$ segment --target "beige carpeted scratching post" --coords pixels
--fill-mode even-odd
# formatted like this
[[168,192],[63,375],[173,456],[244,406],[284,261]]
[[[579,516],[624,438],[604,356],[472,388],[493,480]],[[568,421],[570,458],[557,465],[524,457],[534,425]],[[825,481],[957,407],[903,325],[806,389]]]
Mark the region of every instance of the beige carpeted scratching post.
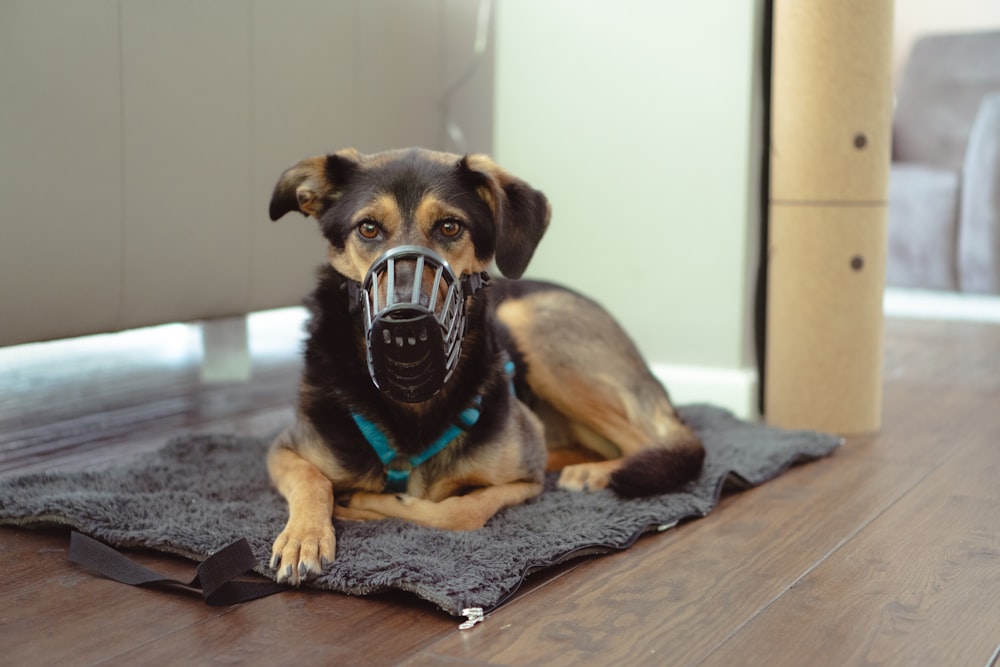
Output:
[[768,423],[789,428],[808,428],[844,434],[871,431],[880,426],[882,365],[882,296],[884,281],[887,194],[890,159],[892,90],[891,85],[892,0],[774,0],[772,83],[765,415]]

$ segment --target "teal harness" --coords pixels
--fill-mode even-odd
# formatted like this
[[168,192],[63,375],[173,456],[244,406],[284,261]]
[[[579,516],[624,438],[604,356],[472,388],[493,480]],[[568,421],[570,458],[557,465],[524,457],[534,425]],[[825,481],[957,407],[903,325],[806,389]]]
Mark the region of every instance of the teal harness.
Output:
[[[443,450],[457,438],[477,423],[481,415],[482,395],[477,395],[472,406],[462,411],[459,415],[456,423],[449,425],[442,434],[423,450],[417,454],[403,458],[398,451],[390,442],[384,431],[373,422],[357,412],[352,412],[352,417],[364,437],[385,467],[386,477],[385,491],[393,493],[401,493],[406,491],[412,470],[416,468]],[[504,365],[504,371],[508,378],[511,394],[514,394],[513,378],[515,367],[513,362],[508,359]]]

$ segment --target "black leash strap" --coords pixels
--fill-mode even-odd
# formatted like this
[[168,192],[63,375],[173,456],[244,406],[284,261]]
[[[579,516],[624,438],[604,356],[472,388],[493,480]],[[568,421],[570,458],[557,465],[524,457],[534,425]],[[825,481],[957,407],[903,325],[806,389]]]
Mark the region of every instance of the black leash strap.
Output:
[[191,593],[200,593],[207,604],[214,606],[226,606],[256,599],[286,590],[286,586],[269,581],[237,581],[236,578],[250,572],[258,563],[245,539],[235,542],[206,558],[198,567],[196,577],[188,583],[168,578],[144,567],[112,548],[73,530],[70,541],[69,557],[71,561],[121,583],[148,588]]

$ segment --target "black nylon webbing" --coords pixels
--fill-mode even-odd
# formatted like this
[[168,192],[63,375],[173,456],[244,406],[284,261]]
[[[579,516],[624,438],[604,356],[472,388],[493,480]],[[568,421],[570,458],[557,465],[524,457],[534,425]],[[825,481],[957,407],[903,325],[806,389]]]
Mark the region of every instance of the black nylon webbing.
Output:
[[237,581],[236,578],[249,572],[256,566],[257,562],[246,540],[241,539],[211,555],[198,566],[196,575],[192,581],[187,583],[166,577],[138,564],[112,548],[80,533],[72,531],[68,556],[71,561],[95,571],[115,581],[135,586],[178,592],[200,593],[207,604],[214,606],[226,606],[256,599],[287,590],[286,586],[269,581]]

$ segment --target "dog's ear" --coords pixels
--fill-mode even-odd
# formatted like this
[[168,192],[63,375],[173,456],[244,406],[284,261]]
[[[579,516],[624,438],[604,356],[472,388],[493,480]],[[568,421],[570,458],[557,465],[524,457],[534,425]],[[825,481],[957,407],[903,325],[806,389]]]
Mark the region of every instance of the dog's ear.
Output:
[[307,216],[317,217],[328,204],[336,199],[349,179],[359,167],[361,156],[355,149],[345,149],[329,155],[306,158],[283,172],[274,189],[270,203],[269,212],[272,221],[276,221],[290,211],[296,210]]
[[483,185],[476,190],[490,207],[493,213],[496,227],[496,264],[503,275],[512,278],[519,278],[524,272],[549,223],[551,212],[550,204],[544,194],[500,168],[488,156],[477,154],[463,157],[459,163],[459,168],[479,176]]

